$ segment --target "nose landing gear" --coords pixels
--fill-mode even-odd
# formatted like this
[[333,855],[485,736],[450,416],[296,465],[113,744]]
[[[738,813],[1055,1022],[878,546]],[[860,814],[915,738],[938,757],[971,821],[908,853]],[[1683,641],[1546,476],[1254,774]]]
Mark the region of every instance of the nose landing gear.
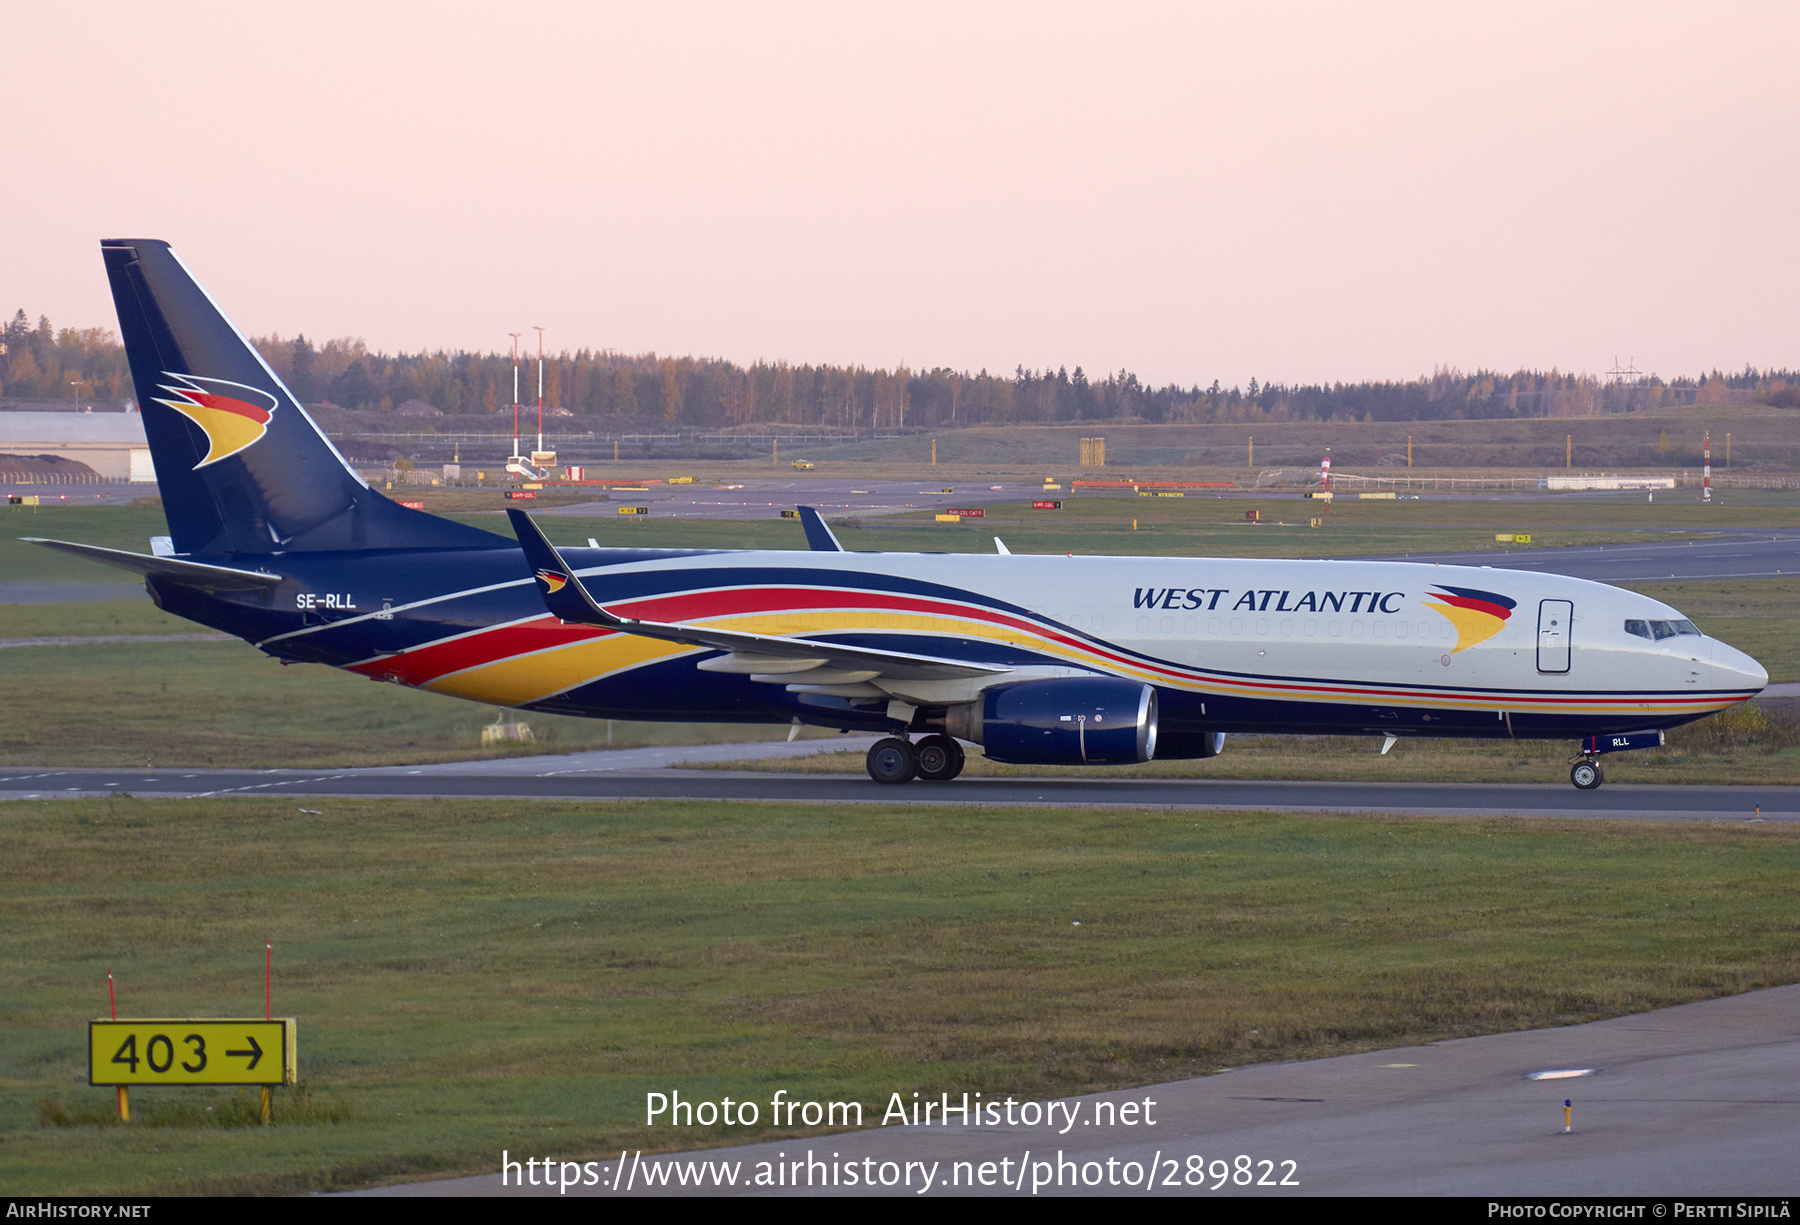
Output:
[[1578,748],[1578,757],[1571,759],[1571,781],[1577,789],[1590,790],[1599,788],[1604,780],[1599,760],[1600,756],[1609,753],[1657,748],[1664,744],[1665,736],[1661,729],[1591,736],[1581,741]]

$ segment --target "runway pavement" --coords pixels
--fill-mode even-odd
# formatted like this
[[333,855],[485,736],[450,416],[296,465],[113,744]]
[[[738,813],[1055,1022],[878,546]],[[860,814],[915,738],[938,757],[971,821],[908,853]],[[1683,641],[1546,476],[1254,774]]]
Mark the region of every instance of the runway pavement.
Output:
[[1398,555],[1355,560],[1399,560],[1512,569],[1561,574],[1615,584],[1800,575],[1800,533],[1774,531],[1729,532],[1717,539],[1541,549]]
[[[509,1155],[515,1159],[594,1160],[595,1185],[569,1187],[568,1195],[1104,1195],[1730,1197],[1791,1195],[1800,1176],[1800,986],[1786,986],[1587,1024],[1462,1039],[1305,1062],[1254,1065],[1195,1079],[1058,1101],[1054,1124],[1027,1125],[1022,1102],[996,1125],[965,1126],[954,1112],[948,1126],[891,1125],[796,1140],[654,1156],[560,1153],[548,1137]],[[403,1185],[358,1193],[378,1197],[565,1194],[556,1186],[501,1187],[497,1136],[494,1174]],[[949,1103],[1004,1101],[1007,1085],[999,1080],[955,1086]],[[680,1143],[679,1129],[643,1127],[645,1149]],[[783,1171],[789,1186],[757,1187],[759,1162]],[[699,1172],[698,1185],[679,1186],[681,1174]],[[1159,1171],[1155,1188],[1143,1186],[1148,1169]]]
[[1678,821],[1800,821],[1800,787],[1615,785],[1584,793],[1564,781],[1499,785],[1212,780],[963,778],[950,783],[875,784],[864,776],[760,773],[665,768],[677,761],[724,761],[848,748],[862,752],[872,739],[846,737],[786,744],[693,746],[417,766],[314,771],[286,770],[125,770],[74,768],[12,769],[0,775],[0,799],[50,799],[125,793],[140,796],[245,796],[443,798],[579,800],[704,800],[833,804],[912,803],[1005,806],[1179,807],[1206,810],[1425,814],[1482,817],[1508,816]]

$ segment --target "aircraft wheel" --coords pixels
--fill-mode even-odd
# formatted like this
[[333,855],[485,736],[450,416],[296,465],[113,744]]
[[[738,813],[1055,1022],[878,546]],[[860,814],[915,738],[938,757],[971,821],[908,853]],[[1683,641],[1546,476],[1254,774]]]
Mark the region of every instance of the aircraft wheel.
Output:
[[965,753],[953,737],[933,734],[921,740],[916,748],[918,763],[917,773],[919,778],[926,781],[943,782],[952,780],[961,773],[965,763]]
[[1582,761],[1574,764],[1571,771],[1571,781],[1577,789],[1590,790],[1599,788],[1603,782],[1603,773],[1599,763],[1591,761]]
[[890,737],[876,742],[868,751],[866,758],[866,769],[874,781],[885,784],[902,784],[910,781],[917,775],[919,768],[919,755],[911,744],[901,739]]

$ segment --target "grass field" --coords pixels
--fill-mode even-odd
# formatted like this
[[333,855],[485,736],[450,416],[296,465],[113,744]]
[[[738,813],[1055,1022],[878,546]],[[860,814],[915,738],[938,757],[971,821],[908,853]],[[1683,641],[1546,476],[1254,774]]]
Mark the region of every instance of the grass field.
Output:
[[[1579,417],[1425,421],[1308,421],[1159,426],[1092,421],[1059,425],[1011,425],[946,431],[936,434],[938,469],[929,469],[931,435],[839,446],[795,449],[791,457],[816,460],[820,474],[885,471],[911,479],[927,469],[935,474],[1077,474],[1080,438],[1098,434],[1106,438],[1107,467],[1090,475],[1249,480],[1266,468],[1316,466],[1324,450],[1330,447],[1337,469],[1384,476],[1404,474],[1409,435],[1416,470],[1509,469],[1523,477],[1563,471],[1566,456],[1576,471],[1698,472],[1705,430],[1711,429],[1716,472],[1726,471],[1726,435],[1732,435],[1732,471],[1792,470],[1800,464],[1792,411],[1764,405],[1716,405]],[[698,470],[689,462],[633,467],[647,475]],[[730,469],[739,475],[769,468],[745,461]],[[1255,439],[1254,466],[1247,444]]]
[[[846,547],[882,551],[993,552],[992,536],[1001,534],[1014,552],[1143,555],[1310,557],[1423,552],[1488,551],[1499,565],[1512,549],[1702,538],[1710,531],[1800,527],[1800,496],[1786,492],[1736,491],[1721,505],[1700,507],[1692,490],[1651,504],[1625,497],[1551,495],[1503,501],[1425,497],[1418,502],[1343,500],[1329,510],[1297,496],[1145,498],[1063,493],[1063,511],[1031,511],[1029,501],[991,506],[984,520],[955,525],[935,524],[932,509],[878,518],[834,520]],[[32,535],[146,552],[150,536],[168,532],[159,506],[55,507],[32,513],[10,512],[0,539],[0,578],[15,581],[135,584],[115,569],[25,544],[16,537]],[[798,522],[655,518],[622,521],[616,516],[552,516],[541,521],[555,543],[577,545],[592,536],[607,545],[662,547],[801,549],[806,546]],[[511,538],[496,494],[422,491],[419,499],[462,521]],[[1532,534],[1527,547],[1496,542],[1495,534]],[[492,502],[492,513],[466,510],[470,498]],[[1253,527],[1243,522],[1246,510],[1259,510],[1265,522]],[[1312,516],[1327,519],[1321,530],[1306,526]]]
[[[1753,404],[1694,406],[1578,417],[1397,421],[1268,421],[1195,425],[1156,425],[1094,420],[1061,424],[1010,423],[835,443],[783,441],[778,463],[763,444],[754,456],[736,459],[640,458],[626,442],[623,463],[612,463],[610,443],[572,439],[563,447],[565,462],[587,462],[590,476],[656,479],[677,475],[701,477],[792,476],[791,459],[813,460],[817,475],[851,475],[873,479],[1006,479],[1077,474],[1081,439],[1097,434],[1106,438],[1107,466],[1090,474],[1250,480],[1267,468],[1316,466],[1328,447],[1338,468],[1385,476],[1405,474],[1409,436],[1417,472],[1503,469],[1526,478],[1561,471],[1567,460],[1576,471],[1688,472],[1697,479],[1705,430],[1711,429],[1716,472],[1727,472],[1729,445],[1733,472],[1793,471],[1800,463],[1792,410]],[[376,414],[362,414],[361,429],[382,430],[392,422]],[[571,427],[605,433],[610,422],[588,416]],[[785,431],[783,426],[760,422],[751,429]],[[492,428],[465,417],[461,427]],[[447,441],[435,453],[449,459]],[[465,473],[476,462],[464,455]]]
[[[156,800],[0,804],[9,853],[0,868],[6,1009],[0,1017],[0,1189],[9,1194],[299,1191],[429,1173],[494,1171],[501,1150],[570,1158],[754,1139],[767,1129],[648,1129],[639,1122],[647,1090],[767,1100],[774,1090],[880,1108],[891,1092],[977,1090],[1032,1098],[1143,1084],[1239,1065],[1592,1019],[1793,981],[1800,976],[1800,830],[1789,826],[1311,818],[1262,814],[710,804],[334,801]],[[117,974],[121,1016],[258,1015],[264,939],[275,941],[275,1012],[298,1017],[304,1099],[279,1092],[276,1128],[243,1126],[247,1099],[236,1091],[136,1090],[132,1127],[105,1124],[112,1094],[85,1085],[84,1020],[104,1013],[107,970]]]
[[[1684,502],[1540,497],[1511,500],[1434,499],[1428,494],[1419,501],[1339,500],[1330,507],[1295,495],[1150,498],[1087,494],[1065,497],[1060,511],[1032,511],[1029,501],[988,507],[983,520],[939,526],[931,509],[866,524],[851,518],[838,531],[846,547],[901,551],[989,552],[996,534],[1015,552],[1131,555],[1308,557],[1439,552],[1488,552],[1499,567],[1512,552],[1545,548],[1703,538],[1713,530],[1800,527],[1800,498],[1784,493],[1747,492],[1727,506],[1700,507],[1692,495]],[[1531,534],[1531,544],[1520,546],[1495,541],[1496,535]],[[1262,521],[1253,525],[1244,520],[1248,511],[1258,511]],[[1308,526],[1312,518],[1324,521],[1319,529]]]

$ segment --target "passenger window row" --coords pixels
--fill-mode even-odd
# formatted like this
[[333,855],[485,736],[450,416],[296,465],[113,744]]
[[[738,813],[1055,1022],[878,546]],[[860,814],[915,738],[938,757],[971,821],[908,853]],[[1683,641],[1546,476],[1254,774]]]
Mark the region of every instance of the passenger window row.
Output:
[[[1215,616],[1205,622],[1206,634],[1213,636],[1224,636],[1228,629],[1231,636],[1244,636],[1252,632],[1258,636],[1267,636],[1277,631],[1284,637],[1293,637],[1297,631],[1310,638],[1324,633],[1333,638],[1345,633],[1345,622],[1334,618],[1327,623],[1311,617],[1298,621],[1292,618],[1222,618]],[[1156,632],[1167,634],[1178,632],[1191,636],[1200,633],[1200,619],[1192,617],[1181,619],[1166,617],[1155,619],[1139,616],[1135,627],[1140,634]],[[1367,629],[1371,637],[1406,639],[1414,635],[1413,623],[1402,620],[1389,621],[1378,619],[1369,623]],[[1456,641],[1456,631],[1448,620],[1436,618],[1417,622],[1416,635],[1419,639],[1437,638],[1445,641]],[[1365,633],[1365,621],[1355,618],[1348,623],[1349,637],[1362,638]],[[1099,618],[1093,618],[1097,628]]]
[[1649,640],[1656,641],[1682,635],[1691,635],[1700,636],[1701,632],[1689,620],[1653,620],[1627,619],[1624,623],[1625,632]]

